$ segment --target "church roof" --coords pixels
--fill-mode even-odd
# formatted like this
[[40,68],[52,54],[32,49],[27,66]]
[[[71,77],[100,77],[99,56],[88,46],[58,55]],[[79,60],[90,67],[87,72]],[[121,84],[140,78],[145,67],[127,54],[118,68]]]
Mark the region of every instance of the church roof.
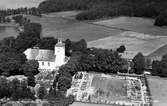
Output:
[[54,52],[53,50],[49,50],[39,49],[39,52],[36,58],[36,60],[41,61],[55,61],[55,57]]
[[29,56],[28,59],[32,60],[36,58],[39,52],[39,49],[29,48],[31,49],[27,49],[24,53],[28,55]]
[[36,48],[30,48],[32,49],[28,49],[23,53],[28,54],[29,57],[27,58],[30,60],[47,61],[51,61],[51,62],[55,61],[55,57],[54,52],[53,50],[48,50]]

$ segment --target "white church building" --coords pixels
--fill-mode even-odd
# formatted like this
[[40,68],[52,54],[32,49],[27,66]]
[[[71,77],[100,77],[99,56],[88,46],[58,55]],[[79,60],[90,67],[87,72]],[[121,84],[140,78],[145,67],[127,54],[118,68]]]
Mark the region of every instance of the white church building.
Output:
[[67,63],[69,59],[69,58],[65,56],[65,44],[60,40],[57,41],[59,42],[55,45],[54,50],[40,49],[36,47],[37,48],[31,48],[27,49],[24,53],[25,54],[27,59],[30,60],[37,60],[39,64],[39,70],[40,72],[44,72],[55,71],[59,69],[59,67]]

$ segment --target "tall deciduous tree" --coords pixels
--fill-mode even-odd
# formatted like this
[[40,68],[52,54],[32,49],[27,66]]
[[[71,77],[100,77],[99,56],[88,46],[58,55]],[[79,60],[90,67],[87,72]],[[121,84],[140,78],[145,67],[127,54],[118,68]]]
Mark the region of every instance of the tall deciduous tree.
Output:
[[65,52],[66,56],[71,56],[72,50],[72,43],[70,39],[67,39],[65,42]]
[[103,72],[104,73],[116,73],[121,70],[122,66],[124,62],[123,63],[123,59],[121,59],[117,52],[103,49],[99,49],[93,48],[91,49],[87,52],[88,53],[82,55],[79,64],[80,62],[82,70],[87,71]]
[[22,64],[23,71],[26,76],[33,75],[35,75],[39,73],[38,66],[39,68],[39,63],[35,60],[30,60],[26,61],[26,62],[23,66]]
[[41,28],[42,30],[41,24],[35,23],[27,23],[29,24],[25,24],[24,27],[24,31],[19,34],[20,35],[16,37],[18,38],[16,38],[14,48],[18,51],[22,52],[26,50],[28,48],[30,48],[36,45],[38,42],[41,36]]
[[41,38],[38,44],[38,47],[41,49],[45,49],[54,50],[54,48],[58,40],[53,37],[45,37]]
[[152,64],[152,75],[159,75],[161,72],[161,62],[157,60],[158,61],[153,61]]
[[35,82],[35,77],[33,75],[29,75],[27,81],[29,86],[35,87],[36,83]]
[[38,93],[37,94],[39,99],[44,99],[47,94],[47,91],[45,87],[43,86],[45,85],[41,85],[38,90]]
[[161,72],[160,76],[165,77],[167,77],[167,54],[163,56],[161,62]]
[[60,77],[58,80],[58,89],[61,91],[65,91],[71,87],[71,84],[72,78],[64,77]]
[[118,49],[117,47],[117,52],[122,53],[126,50],[125,46],[123,45],[121,45]]
[[138,53],[133,59],[132,61],[133,61],[134,65],[133,69],[134,67],[134,72],[137,74],[142,74],[144,70],[145,66],[145,59],[142,53]]
[[20,70],[23,64],[25,64],[26,58],[26,57],[23,53],[19,53],[13,49],[9,47],[5,46],[7,47],[3,46],[0,46],[0,69],[2,72],[2,74],[7,76],[11,75],[15,75],[22,74],[21,70]]

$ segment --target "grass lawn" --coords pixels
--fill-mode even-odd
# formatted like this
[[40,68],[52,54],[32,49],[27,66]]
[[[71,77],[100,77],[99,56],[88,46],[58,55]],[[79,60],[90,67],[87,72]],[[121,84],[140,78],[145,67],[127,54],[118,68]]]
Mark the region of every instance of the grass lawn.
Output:
[[162,78],[154,76],[155,77],[151,76],[149,76],[147,77],[150,90],[153,101],[153,106],[167,106],[167,78]]

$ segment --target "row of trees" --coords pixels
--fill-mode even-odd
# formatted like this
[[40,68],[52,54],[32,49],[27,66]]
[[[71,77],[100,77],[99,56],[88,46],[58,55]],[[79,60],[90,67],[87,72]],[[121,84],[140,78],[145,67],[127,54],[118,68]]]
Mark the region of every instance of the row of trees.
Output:
[[152,75],[160,76],[161,77],[167,77],[167,54],[163,56],[161,60],[159,61],[160,60],[156,60],[152,61],[147,58],[144,57],[142,53],[138,53],[133,59],[132,62],[133,64],[131,66],[134,73],[139,74],[143,74],[144,70],[150,69],[150,65],[152,67],[151,72]]
[[161,60],[162,61],[155,60],[157,61],[153,61],[152,66],[152,75],[157,75],[163,77],[167,77],[167,54],[163,56]]
[[24,15],[16,15],[12,17],[13,20],[21,26],[22,26],[26,24],[30,23],[30,19],[29,19],[25,17],[22,16]]
[[26,8],[9,9],[4,9],[2,10],[1,8],[0,13],[0,17],[4,17],[12,15],[24,14],[31,15],[41,16],[41,11],[40,13],[39,9],[34,7],[30,8],[24,7]]
[[110,17],[123,15],[128,16],[143,17],[147,17],[156,18],[154,25],[160,26],[167,25],[166,22],[167,19],[165,17],[167,13],[166,12],[166,8],[167,2],[163,0],[121,0],[48,0],[41,2],[38,8],[44,13],[61,11],[70,10],[87,10],[83,12],[82,12],[76,16],[76,19],[81,20],[92,20],[110,16]]
[[24,31],[19,34],[16,38],[14,37],[10,37],[4,38],[4,39],[0,41],[0,74],[3,75],[7,76],[14,75],[22,74],[26,75],[30,75],[30,73],[33,75],[38,73],[38,62],[36,61],[28,61],[28,63],[26,57],[23,53],[27,48],[31,48],[31,47],[35,46],[40,39],[41,27],[41,25],[37,23],[29,23],[24,25]]
[[23,14],[32,15],[41,16],[41,13],[38,8],[33,7],[31,8],[24,8],[12,9],[0,10],[0,23],[4,23],[9,22],[7,23],[11,22],[11,18],[8,17],[12,15],[13,15],[13,18],[16,22],[19,21],[18,23],[22,22],[20,21],[26,21],[24,22],[29,21],[31,21],[25,18],[20,19],[22,20],[16,20],[17,17],[18,19],[17,15],[20,15],[20,17],[22,13]]
[[85,40],[83,39],[79,40],[81,41],[74,42],[69,39],[68,38],[65,42],[65,44],[66,56],[71,56],[72,52],[78,51],[83,52],[87,49],[87,44]]
[[23,80],[24,81],[20,81],[16,79],[14,79],[11,81],[8,80],[4,77],[0,77],[0,86],[1,84],[0,89],[0,99],[6,97],[6,98],[10,98],[12,100],[17,100],[15,101],[25,99],[30,99],[34,100],[35,99],[34,94],[35,93],[31,91],[30,87],[28,87],[28,83],[27,82]]

